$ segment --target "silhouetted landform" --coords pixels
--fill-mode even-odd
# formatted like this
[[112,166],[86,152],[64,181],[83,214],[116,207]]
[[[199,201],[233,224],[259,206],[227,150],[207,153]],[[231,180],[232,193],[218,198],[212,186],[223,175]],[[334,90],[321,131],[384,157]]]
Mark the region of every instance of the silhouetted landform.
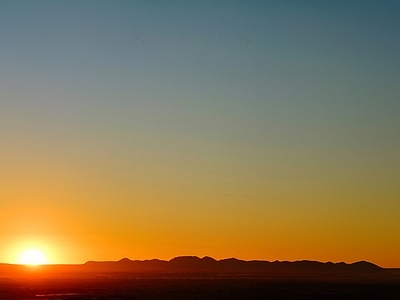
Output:
[[393,268],[389,269],[382,268],[370,262],[362,261],[349,264],[342,262],[339,263],[311,261],[304,260],[291,262],[287,261],[276,261],[272,262],[259,260],[246,261],[233,258],[218,260],[208,257],[201,258],[194,256],[180,256],[172,259],[168,261],[155,259],[149,260],[132,260],[125,258],[118,261],[90,261],[81,265],[47,265],[32,267],[8,264],[0,264],[0,274],[6,274],[26,272],[59,273],[125,273],[148,274],[185,274],[189,276],[208,276],[213,275],[224,276],[222,275],[249,277],[267,277],[281,279],[303,279],[356,280],[368,279],[375,280],[391,280],[400,281],[400,269]]

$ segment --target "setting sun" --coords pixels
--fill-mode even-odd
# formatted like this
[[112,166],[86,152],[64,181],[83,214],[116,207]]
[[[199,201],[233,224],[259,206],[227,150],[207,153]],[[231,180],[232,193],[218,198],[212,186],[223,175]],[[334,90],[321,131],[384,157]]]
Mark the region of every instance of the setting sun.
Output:
[[37,249],[29,249],[23,253],[19,261],[20,264],[28,265],[32,265],[32,266],[36,265],[40,265],[48,263],[46,257],[43,252]]

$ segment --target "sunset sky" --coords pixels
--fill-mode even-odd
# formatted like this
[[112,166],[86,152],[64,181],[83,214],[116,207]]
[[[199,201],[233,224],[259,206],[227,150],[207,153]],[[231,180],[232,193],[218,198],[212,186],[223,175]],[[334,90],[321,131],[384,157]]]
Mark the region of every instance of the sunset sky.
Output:
[[273,260],[370,261],[385,267],[400,267],[400,1],[323,1],[53,1],[0,1],[0,262],[17,263],[25,249],[36,248],[45,253],[50,263],[83,263],[88,260],[150,259],[189,255]]

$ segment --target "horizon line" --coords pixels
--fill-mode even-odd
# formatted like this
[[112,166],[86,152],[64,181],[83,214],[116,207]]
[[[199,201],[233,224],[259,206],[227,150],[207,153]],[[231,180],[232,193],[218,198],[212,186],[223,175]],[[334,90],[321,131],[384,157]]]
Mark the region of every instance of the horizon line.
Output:
[[166,262],[170,262],[175,259],[180,258],[196,258],[201,260],[209,258],[217,262],[229,260],[235,260],[245,262],[257,262],[280,263],[285,263],[308,262],[315,262],[325,264],[343,264],[350,265],[363,262],[364,263],[369,263],[384,269],[400,269],[400,267],[383,267],[373,262],[369,261],[363,259],[350,262],[342,261],[325,261],[309,259],[284,260],[280,260],[254,259],[243,259],[235,257],[229,257],[218,259],[216,259],[211,256],[205,255],[207,256],[185,255],[178,255],[180,256],[175,256],[169,259],[150,258],[144,259],[133,259],[128,257],[124,257],[120,259],[116,260],[88,260],[82,263],[46,263],[33,265],[18,263],[12,263],[0,262],[0,265],[6,265],[25,266],[33,268],[43,266],[64,266],[68,265],[73,266],[79,266],[84,265],[88,263],[117,263],[126,260],[133,262],[139,262],[154,261],[154,260]]

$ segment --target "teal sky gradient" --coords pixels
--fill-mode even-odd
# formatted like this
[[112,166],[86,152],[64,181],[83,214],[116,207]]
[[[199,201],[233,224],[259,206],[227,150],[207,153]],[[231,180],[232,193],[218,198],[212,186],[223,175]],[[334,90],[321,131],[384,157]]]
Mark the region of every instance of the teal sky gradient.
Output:
[[[70,212],[72,219],[94,228],[89,234],[115,238],[115,243],[127,236],[139,248],[125,255],[168,257],[174,254],[198,254],[247,258],[347,260],[369,259],[388,266],[399,266],[400,236],[400,58],[399,1],[217,1],[102,1],[1,1],[0,8],[0,202],[4,215],[18,207],[49,207]],[[0,241],[7,236],[44,235],[73,235],[61,225],[52,232],[33,233],[23,227],[0,231]],[[74,262],[92,259],[116,259],[124,253],[111,251],[91,255],[89,249],[72,255]],[[325,242],[324,233],[332,236],[331,254],[315,245]],[[298,257],[287,249],[289,239],[300,241]],[[142,237],[150,232],[160,232],[154,239]],[[394,253],[381,260],[383,253]]]

